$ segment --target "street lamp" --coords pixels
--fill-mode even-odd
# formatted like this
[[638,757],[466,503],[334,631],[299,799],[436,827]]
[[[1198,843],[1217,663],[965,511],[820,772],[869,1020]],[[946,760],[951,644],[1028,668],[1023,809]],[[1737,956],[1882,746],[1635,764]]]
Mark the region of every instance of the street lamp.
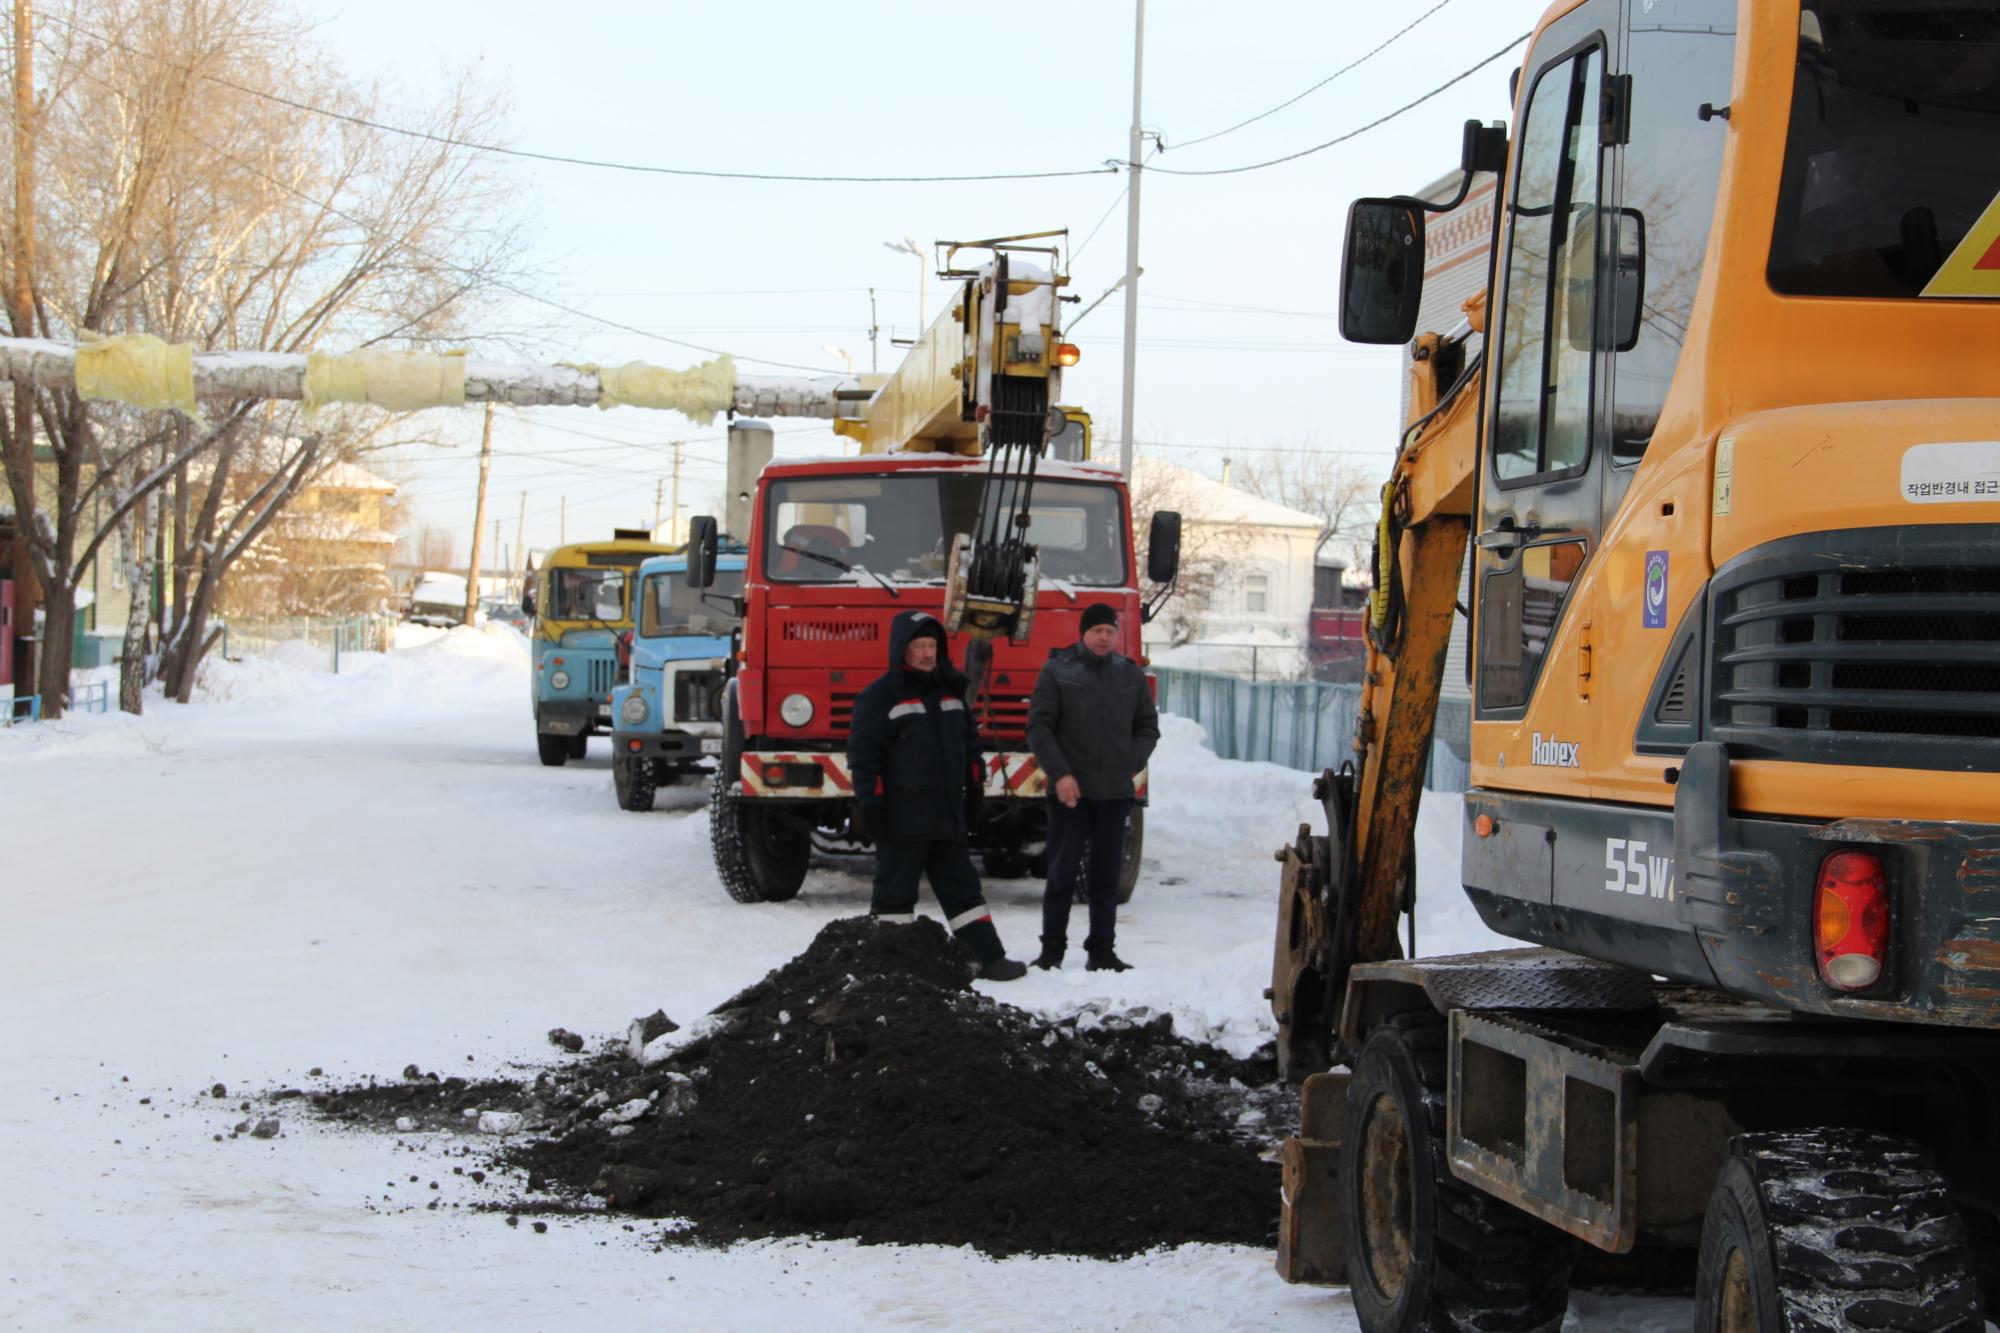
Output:
[[847,376],[852,379],[853,373],[853,357],[846,349],[829,344],[822,347],[823,352],[841,358],[844,363]]
[[926,302],[926,283],[928,266],[924,252],[913,239],[907,238],[901,242],[884,242],[885,247],[895,252],[910,254],[919,260],[919,337],[927,323]]

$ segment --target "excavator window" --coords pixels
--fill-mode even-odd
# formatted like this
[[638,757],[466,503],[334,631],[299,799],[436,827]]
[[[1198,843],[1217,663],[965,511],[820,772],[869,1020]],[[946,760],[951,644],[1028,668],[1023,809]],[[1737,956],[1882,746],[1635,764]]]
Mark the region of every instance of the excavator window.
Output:
[[[1898,298],[1977,295],[1978,291],[1932,289],[1931,284],[2000,193],[2000,0],[1950,5],[1884,6],[1877,0],[1806,0],[1803,6],[1789,131],[1768,271],[1772,289],[1787,295]],[[1977,269],[1991,257],[1983,248],[1964,263]]]
[[1518,151],[1520,167],[1509,212],[1511,238],[1503,319],[1494,460],[1498,479],[1506,481],[1580,469],[1587,464],[1590,447],[1598,247],[1576,243],[1580,223],[1594,216],[1600,204],[1598,123],[1602,64],[1601,48],[1589,47],[1543,72],[1531,89]]
[[1611,373],[1611,452],[1614,463],[1636,463],[1649,444],[1688,332],[1714,211],[1728,122],[1698,118],[1700,105],[1724,106],[1729,100],[1735,50],[1737,0],[1656,0],[1642,12],[1633,5],[1624,58],[1632,83],[1629,141],[1621,151],[1619,210],[1612,214],[1622,229],[1643,218],[1645,263],[1636,342],[1614,358]]

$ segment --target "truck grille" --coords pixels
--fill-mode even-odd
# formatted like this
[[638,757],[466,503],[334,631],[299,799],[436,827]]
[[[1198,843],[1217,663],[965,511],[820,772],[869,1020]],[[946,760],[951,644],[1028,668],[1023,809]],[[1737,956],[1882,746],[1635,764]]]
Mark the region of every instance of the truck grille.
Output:
[[[1939,529],[1868,530],[1780,542],[1718,574],[1713,594],[1715,635],[1711,733],[1738,754],[1891,767],[2000,771],[2000,537],[1990,525]],[[1808,543],[1821,547],[1816,555],[1804,555]]]
[[724,672],[714,669],[701,671],[683,671],[674,674],[674,719],[683,722],[719,722],[721,718],[721,701],[724,685]]
[[781,634],[782,640],[790,642],[837,643],[864,643],[878,641],[881,627],[873,620],[829,618],[810,619],[794,618],[784,622]]
[[612,690],[617,672],[617,662],[609,658],[599,658],[593,657],[589,662],[588,684],[591,695],[600,700]]
[[[1013,741],[1024,739],[1029,695],[995,692],[989,694],[981,728],[982,734],[992,738]],[[850,730],[855,692],[833,693],[830,700],[829,721],[836,734],[843,736]]]

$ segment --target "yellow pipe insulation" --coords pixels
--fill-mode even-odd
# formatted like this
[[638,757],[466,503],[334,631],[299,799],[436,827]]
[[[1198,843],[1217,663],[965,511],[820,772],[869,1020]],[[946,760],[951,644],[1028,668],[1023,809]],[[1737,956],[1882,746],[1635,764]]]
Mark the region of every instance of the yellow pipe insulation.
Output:
[[598,375],[600,394],[597,405],[601,410],[624,405],[680,412],[698,425],[706,425],[733,405],[735,378],[732,358],[724,355],[679,372],[635,361],[616,367],[579,366]]
[[363,403],[394,411],[412,411],[445,406],[462,406],[465,401],[465,353],[455,352],[439,355],[362,351],[348,354],[313,353],[308,356],[302,396],[308,413],[325,403]]
[[78,395],[86,399],[114,401],[144,410],[176,410],[196,418],[191,344],[170,344],[150,334],[130,334],[102,337],[86,334],[75,352],[75,378]]

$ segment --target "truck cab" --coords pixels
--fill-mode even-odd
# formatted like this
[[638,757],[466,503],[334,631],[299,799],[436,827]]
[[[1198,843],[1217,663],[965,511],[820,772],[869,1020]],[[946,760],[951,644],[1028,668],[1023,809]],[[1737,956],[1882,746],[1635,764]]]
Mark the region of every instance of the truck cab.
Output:
[[685,555],[648,558],[638,569],[635,625],[629,633],[629,679],[611,690],[613,784],[621,809],[650,811],[656,788],[699,770],[704,759],[721,751],[721,709],[740,613],[746,557],[740,550],[720,554],[712,586],[699,590],[687,585]]
[[540,763],[554,768],[586,755],[589,735],[611,730],[613,689],[619,672],[618,638],[633,626],[631,587],[639,566],[649,557],[670,554],[676,547],[622,536],[611,541],[565,545],[547,555],[521,605],[534,619],[530,634],[532,657],[530,699]]
[[[940,453],[911,453],[773,464],[764,470],[757,489],[745,567],[741,661],[723,696],[723,742],[711,796],[713,850],[726,889],[740,902],[780,901],[797,895],[816,836],[851,842],[852,792],[845,751],[852,709],[859,692],[888,668],[889,624],[900,611],[923,610],[943,618],[952,535],[969,530],[978,513],[988,469],[984,458]],[[1082,614],[1096,603],[1119,612],[1120,652],[1139,662],[1142,612],[1127,489],[1115,466],[1045,460],[1034,481],[1028,535],[1040,557],[1026,638],[984,640],[983,684],[972,692],[986,774],[984,812],[972,835],[990,875],[1021,874],[1045,834],[1045,780],[1025,738],[1028,699],[1049,652],[1078,641]],[[1170,582],[1178,519],[1171,538],[1153,537],[1148,574],[1156,583]],[[1126,866],[1136,872],[1144,816],[1136,810],[1128,834]],[[950,659],[963,669],[973,638],[950,635]]]

